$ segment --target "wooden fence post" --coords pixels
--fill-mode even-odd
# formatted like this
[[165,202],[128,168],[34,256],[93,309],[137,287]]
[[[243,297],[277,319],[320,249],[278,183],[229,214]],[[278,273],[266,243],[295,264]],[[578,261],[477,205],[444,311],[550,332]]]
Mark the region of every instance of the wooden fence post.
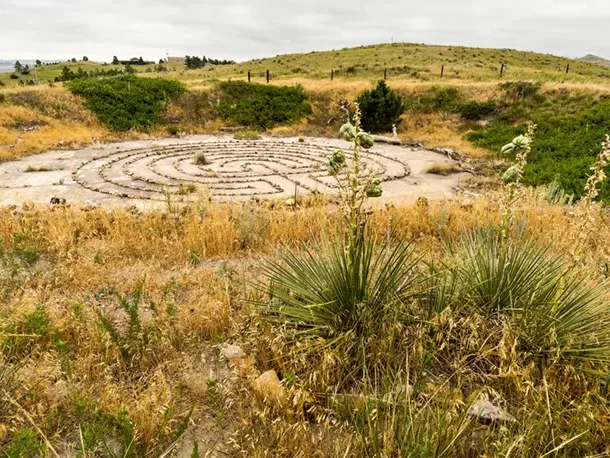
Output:
[[443,78],[444,74],[444,65],[442,65],[441,70],[441,72],[440,77]]
[[251,80],[251,71],[248,71],[248,81],[250,84]]
[[266,72],[266,78],[268,84],[270,80],[270,73],[268,69]]
[[335,80],[334,79],[334,69],[331,69],[331,81]]
[[500,77],[503,77],[504,67],[504,63],[502,63],[500,73]]
[[569,73],[570,65],[568,62],[566,69],[566,74],[567,74]]
[[387,80],[387,69],[384,69],[384,80]]

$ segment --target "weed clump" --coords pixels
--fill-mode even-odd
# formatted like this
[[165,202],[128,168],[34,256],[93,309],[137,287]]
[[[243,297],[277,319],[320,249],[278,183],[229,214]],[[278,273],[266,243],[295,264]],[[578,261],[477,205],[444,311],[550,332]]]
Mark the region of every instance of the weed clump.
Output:
[[201,166],[204,165],[208,165],[209,163],[203,151],[200,151],[195,154],[194,159],[194,164]]
[[448,176],[452,174],[461,172],[462,171],[458,164],[451,162],[438,162],[431,165],[426,171],[427,173],[432,174],[444,176]]

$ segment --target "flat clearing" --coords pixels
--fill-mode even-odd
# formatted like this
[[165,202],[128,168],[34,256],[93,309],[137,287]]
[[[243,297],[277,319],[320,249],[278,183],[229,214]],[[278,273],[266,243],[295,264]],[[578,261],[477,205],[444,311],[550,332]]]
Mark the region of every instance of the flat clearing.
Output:
[[[339,139],[306,138],[301,141],[297,138],[265,138],[258,140],[236,140],[232,137],[206,135],[148,141],[137,141],[99,145],[73,151],[53,151],[27,157],[19,161],[0,164],[0,205],[17,205],[29,201],[40,204],[49,203],[52,198],[65,199],[69,205],[102,205],[109,208],[132,205],[142,209],[157,209],[166,205],[168,197],[174,202],[200,199],[203,194],[224,201],[241,201],[293,197],[296,189],[299,196],[312,192],[335,193],[335,179],[329,175],[326,165],[331,154],[339,148],[349,153],[350,144]],[[446,159],[440,154],[423,149],[377,143],[372,149],[363,153],[368,164],[378,176],[384,191],[382,201],[411,201],[423,196],[433,200],[452,196],[464,173],[442,176],[425,173],[430,166]],[[204,163],[195,164],[195,156],[204,154]]]

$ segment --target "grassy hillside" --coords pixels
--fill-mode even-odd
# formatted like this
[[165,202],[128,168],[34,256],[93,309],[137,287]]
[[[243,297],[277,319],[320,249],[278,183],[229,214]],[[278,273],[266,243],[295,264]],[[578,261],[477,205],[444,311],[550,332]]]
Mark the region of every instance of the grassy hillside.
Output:
[[[445,66],[444,77],[451,80],[474,81],[488,81],[499,80],[501,65],[505,65],[504,78],[532,79],[565,82],[604,81],[610,77],[610,70],[600,68],[594,64],[546,54],[505,49],[490,49],[453,46],[434,46],[405,43],[396,43],[303,54],[279,55],[271,58],[257,59],[232,66],[222,67],[210,72],[219,77],[242,76],[250,69],[258,79],[268,68],[276,79],[299,75],[310,78],[329,78],[332,69],[338,78],[379,78],[386,68],[391,79],[405,79],[419,81],[440,80],[441,66]],[[565,75],[567,64],[570,64],[570,73]]]
[[[565,82],[604,82],[610,79],[610,69],[601,68],[594,62],[579,60],[532,52],[503,49],[472,48],[457,46],[436,46],[408,43],[394,43],[348,48],[337,50],[281,55],[224,66],[208,66],[199,70],[186,70],[175,64],[166,65],[172,78],[185,81],[236,78],[244,78],[250,70],[254,79],[260,80],[265,77],[266,70],[270,70],[273,79],[282,79],[295,77],[319,79],[329,79],[333,69],[336,77],[342,79],[380,78],[387,69],[390,79],[417,81],[433,81],[440,80],[441,67],[445,65],[444,78],[448,80],[469,81],[492,81],[500,79],[500,68],[504,64],[504,78],[533,79],[542,81]],[[53,79],[60,74],[64,65],[76,72],[79,66],[85,70],[111,68],[115,66],[98,64],[91,62],[71,62],[42,67],[38,71],[38,78],[42,83]],[[16,84],[9,80],[9,75],[0,73],[0,81],[9,84]],[[139,72],[146,72],[150,67],[133,67]],[[31,75],[22,79],[34,79],[34,71]],[[566,76],[566,68],[569,63],[570,71]]]

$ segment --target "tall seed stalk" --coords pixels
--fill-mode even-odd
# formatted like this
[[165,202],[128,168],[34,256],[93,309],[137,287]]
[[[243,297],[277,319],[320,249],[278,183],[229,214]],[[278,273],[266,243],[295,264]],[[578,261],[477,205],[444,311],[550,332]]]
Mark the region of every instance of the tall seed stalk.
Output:
[[602,144],[602,149],[594,165],[591,169],[592,173],[588,179],[585,188],[585,193],[578,206],[575,215],[576,239],[570,254],[574,265],[582,264],[582,252],[589,239],[592,227],[596,220],[595,214],[596,210],[595,200],[599,195],[598,186],[605,180],[606,176],[604,170],[610,163],[610,136],[606,135],[605,141]]

